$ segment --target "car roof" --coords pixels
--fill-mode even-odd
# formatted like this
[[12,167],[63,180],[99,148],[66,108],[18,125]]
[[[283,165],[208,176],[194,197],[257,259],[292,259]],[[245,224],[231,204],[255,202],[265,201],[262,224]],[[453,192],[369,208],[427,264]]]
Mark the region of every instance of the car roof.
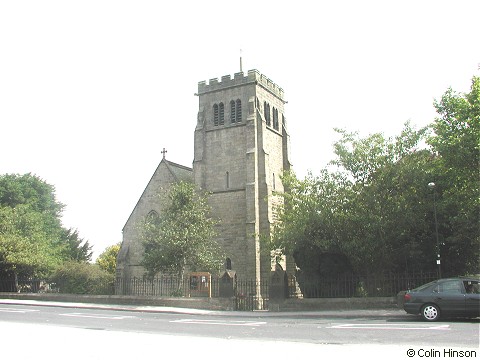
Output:
[[451,280],[471,281],[479,281],[480,279],[480,278],[472,277],[449,277],[451,278],[446,278],[438,279],[437,281],[441,282]]

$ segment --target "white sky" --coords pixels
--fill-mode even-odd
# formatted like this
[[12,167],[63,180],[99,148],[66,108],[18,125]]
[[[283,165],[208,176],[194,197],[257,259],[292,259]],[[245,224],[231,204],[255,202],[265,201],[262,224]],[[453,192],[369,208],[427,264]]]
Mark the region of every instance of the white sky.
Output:
[[95,258],[108,246],[121,241],[122,228],[162,157],[161,148],[167,148],[167,159],[190,167],[193,159],[193,137],[198,108],[197,82],[239,72],[239,55],[242,48],[244,70],[257,69],[285,90],[286,110],[294,169],[301,178],[310,170],[315,174],[333,157],[334,126],[366,134],[382,131],[387,137],[397,134],[408,119],[418,127],[432,122],[436,114],[431,103],[450,87],[457,91],[468,92],[472,76],[479,74],[480,52],[480,0],[428,1],[370,1],[366,0],[318,1],[245,0],[241,1],[89,1],[0,1],[0,174],[32,172],[56,187],[57,199],[67,205],[63,218],[64,225],[78,229],[81,236],[94,245]]

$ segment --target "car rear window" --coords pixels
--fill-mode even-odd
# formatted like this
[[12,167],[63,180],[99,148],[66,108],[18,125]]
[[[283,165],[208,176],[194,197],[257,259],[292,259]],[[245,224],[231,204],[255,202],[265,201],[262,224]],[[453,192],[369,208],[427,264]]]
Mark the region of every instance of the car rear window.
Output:
[[440,284],[439,283],[438,292],[445,293],[462,293],[463,288],[463,284],[460,281],[456,280],[450,280],[452,281],[447,281]]
[[425,284],[412,290],[412,291],[416,292],[418,291],[422,291],[430,287],[433,287],[436,283],[436,281],[432,281],[432,282]]

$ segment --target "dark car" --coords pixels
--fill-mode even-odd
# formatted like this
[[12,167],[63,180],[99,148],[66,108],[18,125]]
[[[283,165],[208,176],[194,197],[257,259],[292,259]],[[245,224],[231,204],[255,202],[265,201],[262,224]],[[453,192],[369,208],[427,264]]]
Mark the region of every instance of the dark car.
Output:
[[421,314],[426,321],[435,321],[443,317],[480,317],[480,287],[478,278],[449,278],[447,279],[440,279],[426,284],[405,293],[403,299],[403,307],[406,312],[410,314]]

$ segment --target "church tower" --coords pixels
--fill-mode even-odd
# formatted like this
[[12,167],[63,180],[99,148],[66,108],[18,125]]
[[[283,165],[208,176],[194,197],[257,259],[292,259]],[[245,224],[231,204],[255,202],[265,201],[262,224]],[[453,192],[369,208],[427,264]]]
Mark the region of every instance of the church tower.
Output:
[[[284,191],[283,185],[280,179],[282,173],[291,167],[289,156],[289,136],[286,129],[284,92],[281,88],[256,70],[250,70],[246,76],[241,72],[218,79],[210,79],[208,83],[204,81],[198,83],[199,108],[194,140],[194,150],[193,173],[195,183],[198,187],[211,193],[210,198],[213,216],[220,220],[217,230],[219,242],[226,254],[226,268],[236,271],[238,279],[257,280],[269,279],[272,266],[270,251],[261,243],[260,238],[268,237],[272,229],[274,203],[279,200],[271,194]],[[293,264],[287,264],[287,273],[293,273]]]

